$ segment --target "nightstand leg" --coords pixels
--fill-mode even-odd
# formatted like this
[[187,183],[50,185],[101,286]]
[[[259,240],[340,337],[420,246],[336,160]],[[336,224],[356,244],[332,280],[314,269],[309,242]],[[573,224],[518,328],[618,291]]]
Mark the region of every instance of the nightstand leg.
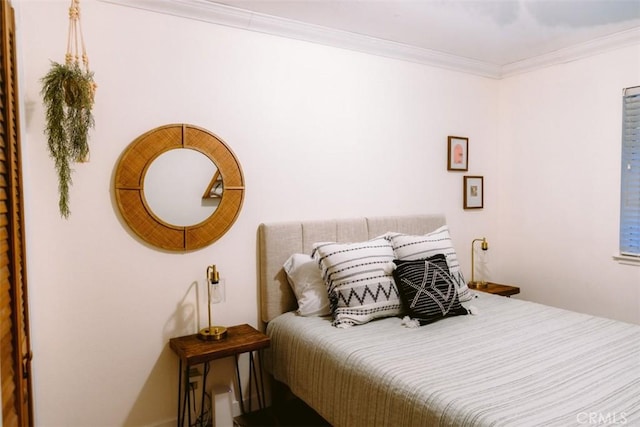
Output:
[[249,352],[249,394],[248,398],[249,408],[249,412],[253,411],[252,404],[252,379],[255,380],[255,369],[253,357],[253,352]]
[[200,420],[199,425],[204,426],[204,420],[205,406],[206,384],[207,377],[210,369],[210,363],[205,361],[204,366],[203,381],[202,385],[201,396],[201,400],[200,413],[198,419]]
[[244,406],[242,389],[240,376],[239,369],[238,359],[239,357],[237,353],[235,356],[235,361],[236,375],[239,394],[239,399],[241,411],[242,414],[245,414],[245,410]]
[[183,377],[182,379],[183,374],[182,369],[182,361],[180,358],[179,367],[179,379],[178,402],[178,406],[177,404],[178,410],[177,422],[178,427],[180,427],[183,425],[183,421],[182,414],[183,416],[182,407],[183,398],[182,393],[182,385]]
[[190,407],[191,403],[189,377],[189,365],[185,365],[185,368],[183,372],[183,365],[182,360],[180,360],[179,369],[179,382],[178,405],[178,414],[177,423],[178,427],[184,426],[185,418],[188,418],[188,425],[191,426],[192,424]]
[[[252,396],[253,386],[255,385],[256,392],[258,401],[259,409],[264,409],[266,406],[263,377],[260,369],[257,369],[253,352],[249,352],[249,368],[248,411],[252,412]],[[244,395],[242,389],[238,363],[239,355],[235,355],[236,374],[240,405],[242,414],[246,414],[246,408],[244,406]]]
[[[253,377],[253,382],[256,389],[256,393],[258,400],[259,409],[264,409],[265,405],[266,406],[264,390],[264,386],[261,368],[259,369],[256,368],[256,363],[254,357],[253,352],[249,352],[250,362],[250,366],[249,399],[249,403],[251,406],[251,377]],[[257,352],[256,356],[258,359],[258,363],[260,363],[260,356]],[[252,409],[250,406],[250,411]]]
[[[192,426],[191,413],[191,397],[190,386],[188,383],[188,379],[186,379],[187,383],[185,383],[185,404],[183,408],[183,421],[185,417],[185,414],[188,414],[187,418],[188,420],[188,426]],[[188,378],[188,371],[185,372],[187,378]],[[184,425],[184,421],[181,425],[182,426]]]
[[[262,366],[262,352],[260,349],[257,354],[259,366],[258,373],[260,379],[261,397],[262,395],[261,399],[259,393],[259,399],[260,409],[266,408],[266,397],[264,389],[264,384]],[[258,386],[258,384],[256,384],[256,389]]]

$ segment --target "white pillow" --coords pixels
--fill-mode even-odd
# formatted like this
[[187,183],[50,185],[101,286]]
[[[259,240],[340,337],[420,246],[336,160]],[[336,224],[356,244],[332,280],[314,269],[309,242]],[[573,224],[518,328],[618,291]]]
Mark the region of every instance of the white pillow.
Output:
[[295,295],[298,302],[298,306],[297,313],[302,316],[326,316],[331,314],[326,285],[321,276],[321,271],[317,263],[312,259],[310,255],[300,254],[292,254],[283,266],[287,276],[288,281]]

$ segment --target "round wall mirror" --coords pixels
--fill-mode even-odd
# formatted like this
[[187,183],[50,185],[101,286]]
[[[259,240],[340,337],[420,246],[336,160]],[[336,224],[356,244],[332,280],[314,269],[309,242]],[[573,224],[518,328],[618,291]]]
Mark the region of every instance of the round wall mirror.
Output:
[[226,144],[218,137],[204,129],[188,124],[173,124],[156,128],[136,138],[124,151],[117,165],[115,176],[115,194],[118,207],[126,223],[141,238],[152,245],[169,250],[194,250],[210,244],[222,236],[234,224],[242,205],[244,194],[244,182],[239,162]]

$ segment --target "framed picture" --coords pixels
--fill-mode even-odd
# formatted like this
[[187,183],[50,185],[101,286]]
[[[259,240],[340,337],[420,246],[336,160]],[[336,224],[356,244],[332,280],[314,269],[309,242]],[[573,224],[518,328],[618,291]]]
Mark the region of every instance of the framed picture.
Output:
[[483,176],[464,176],[464,209],[482,209],[483,207],[484,192],[483,183]]
[[468,138],[464,137],[448,136],[448,152],[447,169],[451,171],[468,171]]

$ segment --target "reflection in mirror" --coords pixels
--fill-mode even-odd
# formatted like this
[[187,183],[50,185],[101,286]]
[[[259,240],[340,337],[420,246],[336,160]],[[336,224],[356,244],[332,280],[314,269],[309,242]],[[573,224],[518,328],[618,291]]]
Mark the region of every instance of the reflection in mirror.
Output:
[[219,170],[217,170],[212,178],[210,183],[202,197],[204,199],[218,199],[222,198],[223,190],[223,185],[222,178],[220,174]]
[[[144,197],[149,207],[156,216],[168,224],[179,226],[188,226],[198,224],[211,216],[218,206],[222,192],[222,178],[216,166],[207,156],[196,150],[185,148],[176,148],[168,151],[155,158],[148,168],[144,177]],[[217,194],[217,196],[203,197],[203,192],[210,195]]]

